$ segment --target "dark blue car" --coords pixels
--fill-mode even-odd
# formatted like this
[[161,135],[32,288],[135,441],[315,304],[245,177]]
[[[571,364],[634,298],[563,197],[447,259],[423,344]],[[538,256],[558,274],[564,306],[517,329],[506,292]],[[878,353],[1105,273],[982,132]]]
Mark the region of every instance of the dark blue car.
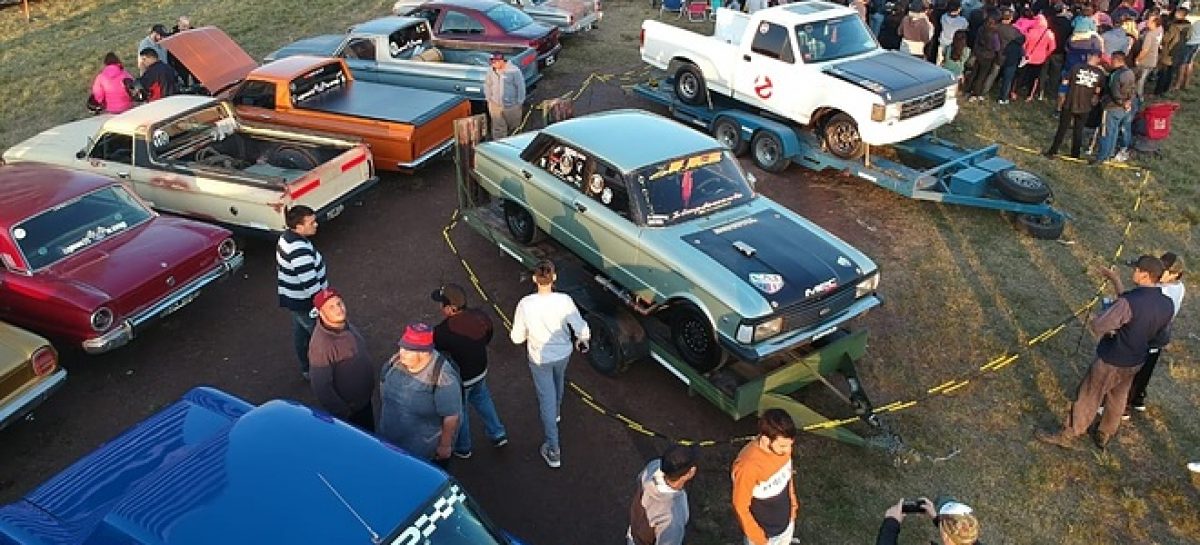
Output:
[[193,389],[176,402],[92,452],[15,503],[0,507],[0,544],[166,544],[179,545],[270,544],[523,545],[494,527],[457,482],[440,470],[319,411],[289,401],[272,401],[258,407],[220,391],[204,387]]

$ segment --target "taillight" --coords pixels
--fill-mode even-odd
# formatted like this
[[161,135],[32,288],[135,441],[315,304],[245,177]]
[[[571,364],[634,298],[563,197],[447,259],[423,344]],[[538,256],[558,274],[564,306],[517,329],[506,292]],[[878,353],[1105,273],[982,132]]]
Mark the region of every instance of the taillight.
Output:
[[536,55],[527,55],[521,59],[521,66],[527,66],[533,63],[536,59]]
[[46,376],[53,372],[57,366],[57,355],[52,347],[41,347],[32,354],[31,359],[33,372],[37,376]]
[[237,250],[236,242],[231,238],[227,238],[220,243],[217,249],[219,258],[226,261],[235,257]]

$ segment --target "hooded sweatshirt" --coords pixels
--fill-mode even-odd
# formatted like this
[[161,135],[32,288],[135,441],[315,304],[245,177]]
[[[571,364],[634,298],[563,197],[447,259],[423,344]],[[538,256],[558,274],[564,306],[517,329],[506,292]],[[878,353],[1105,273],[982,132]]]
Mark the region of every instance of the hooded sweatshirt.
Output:
[[932,39],[934,27],[924,12],[910,12],[904,19],[900,26],[900,34],[907,53],[915,55],[922,55],[926,44]]
[[1049,56],[1056,48],[1056,42],[1054,34],[1049,28],[1047,19],[1043,15],[1039,14],[1033,19],[1034,23],[1025,30],[1024,54],[1030,65],[1040,65],[1045,63]]
[[631,520],[629,532],[635,543],[642,545],[682,545],[689,514],[686,491],[673,488],[668,485],[661,470],[661,459],[655,459],[648,463],[638,477],[638,487],[631,506]]
[[111,64],[106,66],[94,79],[92,87],[92,96],[96,103],[104,105],[105,111],[114,114],[121,113],[133,107],[133,102],[129,95],[124,82],[127,78],[132,81],[133,77],[119,64]]

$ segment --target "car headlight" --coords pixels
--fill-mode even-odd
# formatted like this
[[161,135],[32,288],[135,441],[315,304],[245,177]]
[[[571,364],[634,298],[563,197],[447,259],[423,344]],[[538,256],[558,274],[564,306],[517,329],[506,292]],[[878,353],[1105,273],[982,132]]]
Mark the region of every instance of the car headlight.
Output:
[[881,122],[890,119],[896,119],[900,117],[903,104],[897,103],[892,104],[873,104],[871,117],[872,121]]
[[234,257],[237,251],[237,246],[235,241],[231,238],[227,238],[220,243],[217,249],[219,257],[223,260],[228,260]]
[[749,344],[761,341],[782,333],[784,321],[782,317],[778,317],[756,324],[743,324],[739,326],[736,336],[736,340],[743,344]]
[[879,285],[880,279],[880,274],[876,272],[866,279],[859,282],[856,286],[856,298],[860,298],[870,294],[876,291]]
[[112,311],[106,307],[101,307],[93,312],[90,317],[90,324],[93,329],[98,332],[103,332],[111,328],[114,322],[114,315]]

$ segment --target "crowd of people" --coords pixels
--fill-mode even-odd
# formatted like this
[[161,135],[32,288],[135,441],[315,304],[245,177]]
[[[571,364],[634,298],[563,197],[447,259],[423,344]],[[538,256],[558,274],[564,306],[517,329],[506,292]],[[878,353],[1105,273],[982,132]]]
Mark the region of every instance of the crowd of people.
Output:
[[[1070,156],[1079,159],[1089,152],[1093,163],[1128,160],[1137,112],[1148,101],[1190,88],[1196,52],[1200,47],[1200,29],[1191,30],[1200,17],[1193,14],[1189,0],[1075,0],[1070,4],[1057,0],[950,0],[944,3],[937,0],[850,0],[850,4],[858,8],[884,48],[904,51],[942,66],[959,79],[959,94],[968,104],[994,100],[999,106],[1019,102],[1052,101],[1059,118],[1058,129],[1045,155],[1055,157],[1069,129],[1072,133]],[[1084,148],[1086,128],[1094,131]]]
[[110,50],[102,59],[103,67],[93,80],[92,89],[87,101],[89,109],[97,113],[117,114],[128,110],[140,103],[153,101],[179,92],[179,73],[171,63],[167,50],[160,42],[167,36],[194,28],[190,19],[187,15],[179,17],[171,31],[161,24],[153,24],[148,35],[138,43],[136,55],[139,76],[135,78],[125,66],[118,55]]

